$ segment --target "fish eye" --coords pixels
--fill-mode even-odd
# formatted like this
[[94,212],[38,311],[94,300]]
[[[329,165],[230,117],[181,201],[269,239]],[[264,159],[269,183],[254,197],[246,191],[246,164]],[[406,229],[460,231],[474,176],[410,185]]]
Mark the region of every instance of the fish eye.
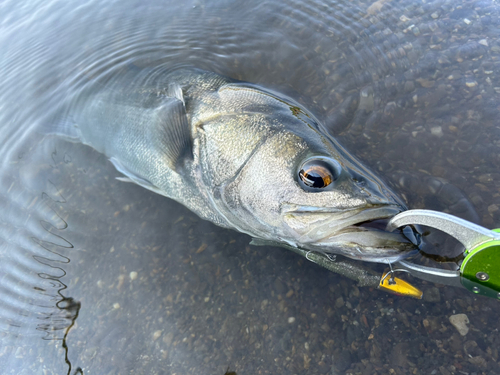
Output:
[[333,187],[332,183],[340,176],[341,167],[339,163],[331,159],[316,158],[312,159],[309,159],[304,162],[300,168],[298,174],[299,185],[305,190],[315,192],[319,192],[329,190]]

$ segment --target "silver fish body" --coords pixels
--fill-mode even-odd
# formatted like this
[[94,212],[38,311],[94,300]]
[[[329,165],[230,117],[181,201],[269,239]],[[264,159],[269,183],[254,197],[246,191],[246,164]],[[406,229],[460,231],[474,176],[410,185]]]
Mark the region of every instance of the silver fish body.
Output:
[[232,228],[263,241],[369,261],[392,262],[408,254],[415,246],[400,233],[390,233],[361,224],[373,220],[390,218],[405,209],[404,205],[381,181],[343,149],[323,128],[314,117],[291,99],[257,86],[223,77],[213,73],[192,69],[183,69],[157,76],[146,73],[129,78],[122,77],[81,98],[68,111],[71,124],[63,132],[105,154],[128,179],[158,193],[180,202],[203,218],[223,227]]

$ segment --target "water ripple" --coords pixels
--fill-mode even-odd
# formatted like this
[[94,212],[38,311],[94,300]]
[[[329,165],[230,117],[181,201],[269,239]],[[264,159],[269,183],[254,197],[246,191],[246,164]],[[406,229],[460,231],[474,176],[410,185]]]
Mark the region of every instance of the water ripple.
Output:
[[9,180],[15,174],[11,174],[9,179],[5,174],[1,181],[3,186],[9,185],[9,188],[1,189],[0,200],[0,209],[6,214],[9,221],[2,220],[0,227],[0,253],[2,260],[0,271],[0,330],[20,334],[14,327],[18,329],[25,335],[34,335],[39,327],[37,322],[43,316],[43,327],[47,326],[47,316],[54,317],[57,326],[67,327],[71,323],[71,318],[59,318],[60,310],[56,304],[64,298],[60,292],[67,288],[61,280],[66,274],[63,266],[69,262],[69,258],[63,253],[73,246],[59,234],[65,227],[64,222],[54,209],[52,200],[45,194],[45,199],[39,198],[25,188]]

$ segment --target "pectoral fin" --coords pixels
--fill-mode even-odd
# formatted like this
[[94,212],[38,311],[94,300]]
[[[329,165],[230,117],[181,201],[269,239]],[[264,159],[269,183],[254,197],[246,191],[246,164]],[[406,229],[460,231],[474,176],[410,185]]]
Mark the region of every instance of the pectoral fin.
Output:
[[252,238],[249,244],[255,246],[265,246],[269,245],[273,246],[275,244],[271,242],[273,241],[268,241],[258,238]]
[[137,184],[160,195],[165,195],[165,193],[160,190],[149,181],[139,176],[132,172],[128,169],[116,158],[113,157],[109,159],[116,169],[118,171],[127,177],[118,177],[117,179],[124,182],[132,182]]
[[181,87],[176,84],[170,84],[167,91],[168,97],[163,105],[157,110],[158,120],[158,132],[152,132],[151,136],[155,138],[151,139],[157,146],[159,150],[165,157],[166,164],[173,170],[179,171],[179,167],[183,165],[186,159],[192,159],[192,140]]
[[288,244],[281,242],[256,238],[255,237],[250,241],[250,245],[257,246],[268,246],[281,247],[289,249],[296,249],[296,248]]

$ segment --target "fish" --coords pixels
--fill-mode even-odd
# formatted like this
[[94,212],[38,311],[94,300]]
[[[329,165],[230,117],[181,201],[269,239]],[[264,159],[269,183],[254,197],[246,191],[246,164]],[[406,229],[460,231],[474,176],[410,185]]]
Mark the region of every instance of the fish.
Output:
[[270,244],[333,255],[338,254],[357,260],[388,263],[399,260],[415,250],[415,244],[401,232],[388,232],[373,223],[382,222],[407,209],[403,201],[372,172],[350,154],[333,138],[313,115],[293,99],[267,88],[194,68],[182,68],[163,72],[134,71],[118,76],[80,96],[55,121],[58,134],[91,147],[105,155],[123,176],[119,180],[131,182],[181,203],[202,218],[224,228],[230,228],[251,236],[256,244]]

